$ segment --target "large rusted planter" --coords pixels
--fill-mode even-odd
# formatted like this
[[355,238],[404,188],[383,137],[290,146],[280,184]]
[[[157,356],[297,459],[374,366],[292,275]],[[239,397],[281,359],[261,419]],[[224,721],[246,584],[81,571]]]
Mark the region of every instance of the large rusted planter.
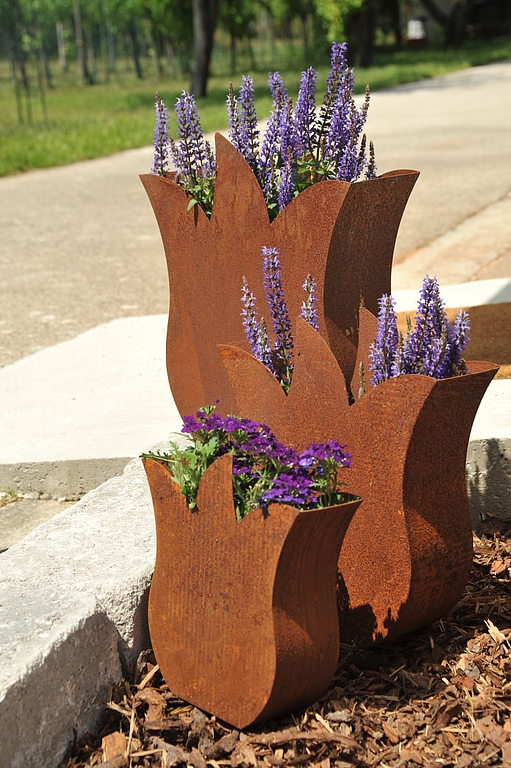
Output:
[[167,369],[172,393],[181,415],[195,412],[197,408],[220,399],[219,412],[233,412],[234,401],[226,372],[218,356],[216,345],[240,340],[243,336],[240,318],[242,277],[246,276],[252,290],[260,298],[261,310],[265,312],[261,257],[261,246],[277,247],[280,251],[284,289],[291,317],[298,316],[304,296],[302,286],[305,276],[310,272],[317,282],[320,332],[337,356],[347,334],[356,341],[360,302],[376,313],[378,296],[390,292],[391,265],[397,231],[408,198],[419,174],[410,170],[397,170],[368,181],[358,182],[326,181],[315,185],[299,195],[270,223],[262,192],[252,171],[242,156],[224,137],[216,134],[217,170],[213,211],[210,221],[199,206],[187,211],[189,198],[183,189],[170,178],[147,174],[141,177],[158,222],[166,254],[170,288],[170,305],[167,344]]
[[155,654],[165,679],[173,693],[239,728],[280,715],[311,703],[326,691],[335,671],[338,658],[339,635],[336,600],[337,561],[342,539],[360,501],[305,512],[287,505],[270,505],[267,511],[254,510],[237,525],[232,495],[232,456],[218,458],[201,479],[195,511],[190,510],[166,466],[152,460],[144,460],[155,509],[157,537],[157,559],[149,599],[149,628]]
[[[310,442],[332,439],[348,444],[354,466],[346,474],[349,491],[363,498],[344,539],[339,560],[338,598],[342,640],[380,640],[393,638],[437,620],[457,602],[467,582],[472,565],[472,535],[465,480],[465,460],[471,426],[481,399],[499,366],[483,362],[469,362],[470,375],[442,380],[420,375],[407,375],[386,381],[358,399],[358,376],[350,383],[356,399],[349,406],[345,379],[325,341],[302,320],[296,321],[296,361],[290,392],[287,397],[272,374],[248,353],[231,345],[219,347],[236,395],[235,413],[270,424],[278,438],[300,450]],[[358,360],[365,360],[366,372],[369,340],[374,339],[376,319],[362,308]],[[346,345],[346,356],[353,361],[358,351]]]

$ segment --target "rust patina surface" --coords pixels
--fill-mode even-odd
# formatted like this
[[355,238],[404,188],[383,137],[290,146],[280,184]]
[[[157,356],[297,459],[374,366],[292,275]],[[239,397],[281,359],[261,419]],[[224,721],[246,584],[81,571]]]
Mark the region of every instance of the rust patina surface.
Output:
[[332,507],[304,512],[287,505],[270,505],[267,510],[254,509],[238,524],[235,517],[232,487],[232,456],[226,455],[214,462],[201,479],[196,509],[190,510],[177,485],[172,480],[168,468],[153,460],[144,460],[155,511],[157,535],[157,557],[149,600],[149,626],[155,655],[165,680],[174,694],[239,728],[274,717],[310,704],[328,689],[338,661],[339,633],[335,593],[338,556],[342,541],[359,501]]
[[317,283],[320,333],[339,358],[347,334],[356,345],[360,299],[370,311],[377,312],[377,297],[390,291],[391,267],[396,236],[405,206],[419,174],[410,170],[397,170],[372,180],[359,182],[327,181],[316,184],[300,194],[271,223],[261,189],[255,176],[241,154],[221,135],[216,134],[217,174],[212,215],[210,221],[199,206],[187,211],[189,195],[171,179],[148,174],[141,177],[158,222],[165,250],[170,286],[170,304],[167,343],[167,370],[172,393],[181,415],[187,415],[219,398],[219,413],[233,413],[235,403],[229,381],[217,351],[217,343],[239,343],[244,338],[240,315],[242,279],[245,275],[270,328],[271,320],[265,308],[261,246],[276,247],[280,252],[284,290],[291,317],[297,317],[305,296],[302,285],[307,274],[312,274]]
[[[339,559],[338,599],[342,640],[380,640],[394,638],[439,619],[459,600],[468,579],[472,562],[472,534],[465,479],[465,460],[471,426],[483,394],[499,367],[489,362],[469,362],[469,375],[441,380],[421,375],[404,375],[367,389],[367,393],[359,398],[358,362],[363,361],[367,373],[369,344],[374,338],[377,319],[362,307],[360,311],[360,342],[357,350],[345,342],[346,369],[358,371],[348,383],[326,342],[305,321],[298,319],[295,325],[295,367],[288,397],[272,374],[248,352],[230,345],[219,346],[235,394],[237,414],[269,424],[279,439],[301,450],[312,441],[336,440],[347,445],[353,457],[353,467],[344,471],[349,491],[363,498],[344,539]],[[348,389],[353,393],[349,406]]]

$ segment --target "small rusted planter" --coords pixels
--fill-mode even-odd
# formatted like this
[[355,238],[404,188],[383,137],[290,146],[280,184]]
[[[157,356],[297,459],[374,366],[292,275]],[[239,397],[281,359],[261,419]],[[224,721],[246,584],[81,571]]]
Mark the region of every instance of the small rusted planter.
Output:
[[336,601],[337,560],[343,537],[360,501],[306,512],[286,505],[270,505],[267,512],[255,509],[237,525],[232,495],[232,456],[226,455],[214,462],[201,479],[195,511],[190,510],[166,466],[153,460],[143,460],[154,504],[157,535],[157,559],[149,599],[149,628],[155,654],[165,680],[172,692],[239,728],[286,713],[315,701],[329,687],[338,659],[339,634]]
[[[219,346],[236,395],[236,414],[270,424],[277,438],[301,450],[310,442],[335,439],[349,447],[354,465],[346,474],[349,491],[363,498],[344,539],[339,560],[338,598],[342,640],[380,640],[393,638],[437,620],[457,602],[467,582],[472,565],[472,535],[465,480],[465,460],[471,426],[481,399],[499,367],[487,362],[469,362],[470,375],[442,380],[420,375],[407,375],[386,381],[358,399],[358,374],[350,384],[356,400],[349,406],[345,380],[335,358],[323,339],[303,320],[296,321],[296,361],[290,393],[287,397],[274,377],[247,352],[232,346]],[[364,360],[367,373],[369,342],[374,339],[376,318],[361,308],[360,342],[358,351],[347,342],[344,351],[350,362]]]
[[298,316],[304,296],[302,285],[306,275],[311,272],[317,282],[320,332],[338,357],[347,333],[356,342],[360,302],[376,313],[378,296],[390,292],[391,267],[396,236],[406,203],[419,174],[410,170],[396,170],[373,180],[358,182],[326,181],[315,185],[300,194],[270,223],[262,192],[252,171],[240,153],[222,135],[216,134],[217,175],[212,217],[210,221],[199,206],[187,211],[189,198],[183,189],[170,179],[148,174],[141,177],[158,222],[166,254],[170,288],[170,304],[167,343],[167,370],[172,393],[181,416],[192,413],[198,408],[219,398],[219,412],[233,412],[234,401],[226,372],[218,356],[216,345],[242,338],[240,315],[242,277],[246,276],[253,292],[261,298],[261,310],[265,313],[261,254],[262,245],[280,249],[284,290],[291,317]]

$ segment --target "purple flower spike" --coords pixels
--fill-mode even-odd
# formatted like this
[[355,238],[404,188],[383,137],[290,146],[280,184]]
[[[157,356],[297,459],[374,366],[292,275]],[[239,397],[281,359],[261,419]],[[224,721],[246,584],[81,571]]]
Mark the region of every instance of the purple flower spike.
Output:
[[251,167],[255,172],[257,165],[257,158],[259,150],[259,131],[257,125],[257,117],[255,105],[254,83],[252,77],[242,76],[242,84],[240,88],[240,98],[239,98],[241,109],[240,132],[241,143],[244,148],[240,150]]
[[278,196],[278,203],[279,211],[283,210],[289,203],[293,199],[295,187],[294,180],[294,164],[291,149],[289,149],[286,160],[283,163],[281,171],[280,184]]
[[392,376],[392,369],[398,344],[397,319],[395,311],[395,301],[391,296],[383,295],[378,301],[379,306],[378,323],[378,329],[375,341],[371,346],[369,356],[370,362],[369,367],[373,372],[371,383],[374,386]]
[[169,123],[169,114],[159,94],[160,93],[156,93],[155,109],[156,117],[154,136],[154,159],[151,173],[156,175],[165,176],[169,169],[168,164],[169,150],[168,145],[169,139],[168,135]]
[[260,361],[275,375],[273,360],[273,356],[266,326],[264,319],[258,320],[256,308],[256,300],[254,294],[250,291],[247,280],[243,276],[242,299],[242,303],[244,307],[241,312],[245,334],[254,357]]
[[263,246],[261,254],[263,257],[264,283],[268,305],[272,319],[273,329],[276,335],[275,350],[279,374],[283,385],[289,387],[293,368],[292,358],[293,340],[291,334],[291,325],[283,292],[280,268],[279,251],[274,248],[268,248]]
[[470,322],[468,312],[460,310],[449,333],[450,343],[449,375],[456,375],[466,373],[466,365],[462,355],[470,340]]
[[227,99],[227,107],[229,131],[228,133],[230,141],[237,150],[241,152],[243,146],[240,134],[240,120],[239,109],[236,97],[234,93],[232,81],[231,83],[230,81]]
[[470,326],[467,312],[459,312],[453,326],[448,320],[440,293],[437,279],[426,276],[421,288],[414,328],[407,316],[408,330],[405,337],[397,333],[396,320],[392,297],[383,296],[379,301],[380,307],[377,336],[370,349],[371,368],[373,372],[372,385],[374,386],[386,379],[404,374],[421,374],[440,379],[467,373],[467,367],[462,355],[468,343]]
[[275,204],[278,192],[275,173],[275,165],[280,149],[281,128],[282,116],[285,112],[287,100],[287,93],[279,72],[269,73],[269,84],[273,99],[273,110],[269,118],[257,164],[257,175],[267,202]]
[[331,49],[331,66],[327,81],[327,95],[331,93],[336,93],[341,81],[341,75],[347,68],[347,62],[346,58],[347,52],[347,42],[341,43],[333,43]]
[[177,133],[180,140],[178,150],[180,165],[179,169],[190,180],[195,180],[199,177],[209,178],[215,172],[215,165],[212,152],[204,138],[197,107],[193,96],[184,90],[176,102]]
[[270,344],[266,323],[263,317],[259,323],[256,358],[260,360],[268,369],[272,373],[276,375],[273,359],[273,355]]
[[241,313],[243,320],[243,325],[246,337],[250,346],[252,353],[259,360],[259,335],[260,331],[257,317],[255,296],[250,290],[246,278],[243,276],[242,299],[242,303],[244,307]]
[[311,67],[302,73],[294,117],[294,125],[298,154],[302,155],[307,153],[312,154],[317,143],[317,123],[315,99],[317,72]]
[[315,289],[316,291],[316,284],[311,274],[308,274],[302,287],[307,292],[307,299],[302,303],[300,315],[314,330],[319,331],[318,316],[317,311]]

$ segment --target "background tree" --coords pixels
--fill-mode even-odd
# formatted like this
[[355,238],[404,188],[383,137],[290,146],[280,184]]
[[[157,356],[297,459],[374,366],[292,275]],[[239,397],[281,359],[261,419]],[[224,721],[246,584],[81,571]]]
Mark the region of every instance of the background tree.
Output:
[[434,19],[443,27],[444,33],[444,42],[445,46],[451,45],[456,46],[460,45],[466,37],[466,28],[470,12],[472,9],[472,0],[455,0],[451,3],[449,11],[447,12],[438,6],[435,0],[421,0],[422,3]]
[[255,36],[256,4],[253,0],[220,0],[218,10],[218,22],[220,27],[229,35],[230,65],[232,73],[236,70],[236,55],[237,43],[246,39],[249,44],[249,50],[252,67],[255,67],[252,49],[250,45],[250,39]]
[[217,9],[215,0],[192,0],[193,26],[193,66],[190,90],[196,97],[205,97],[207,90],[207,83],[209,78],[211,57],[213,49]]

